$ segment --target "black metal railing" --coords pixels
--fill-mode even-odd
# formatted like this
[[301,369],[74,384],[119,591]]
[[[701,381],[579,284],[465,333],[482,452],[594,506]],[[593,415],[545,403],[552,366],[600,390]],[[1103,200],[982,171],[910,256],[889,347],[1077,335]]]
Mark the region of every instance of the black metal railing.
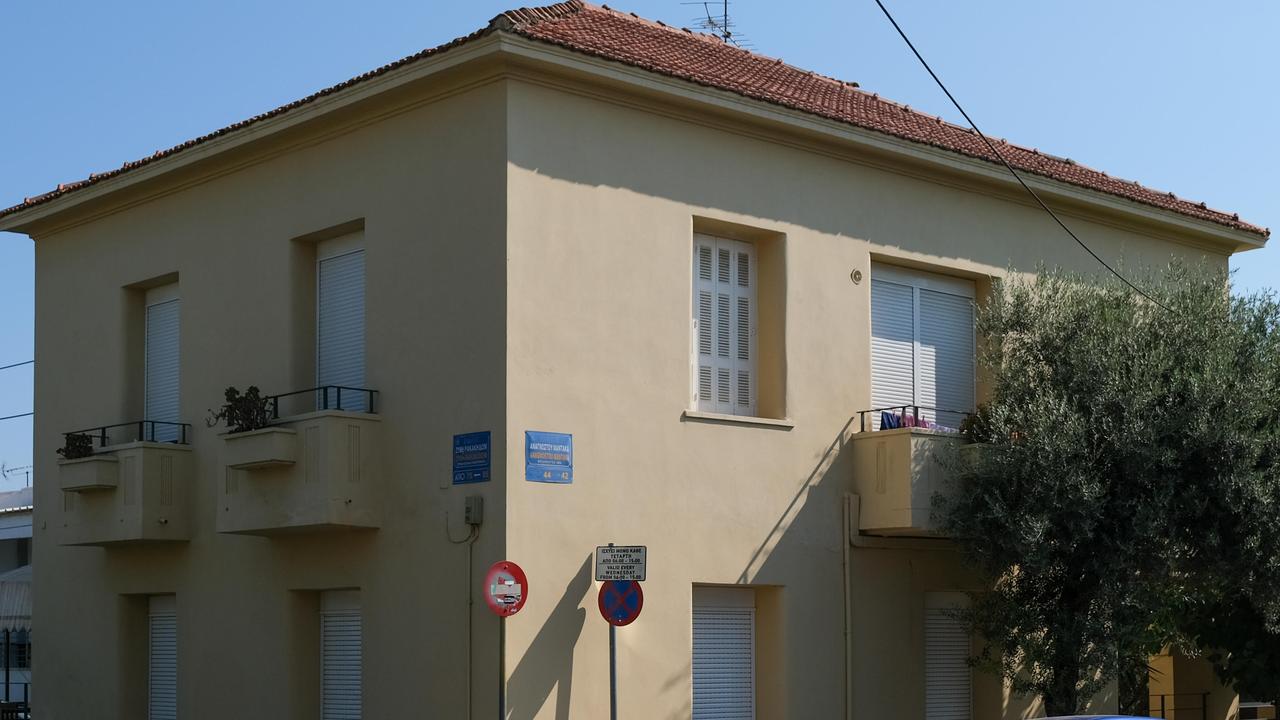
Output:
[[[928,427],[938,426],[936,418],[943,414],[965,418],[971,415],[972,411],[946,409],[912,404],[869,409],[858,411],[859,418],[860,432],[866,432],[870,429],[885,429],[881,427],[869,428],[867,416],[871,415],[871,425],[874,425],[877,414],[889,412],[896,413],[903,423],[900,427],[926,427],[922,423],[928,423]],[[922,411],[932,413],[934,419],[924,418]],[[957,430],[957,428],[942,426],[937,429],[950,430]]]
[[[65,439],[69,440],[73,436],[85,436],[100,447],[131,442],[165,442],[179,444],[189,444],[190,424],[164,421],[146,420],[134,421],[63,433]],[[134,430],[133,434],[121,431]]]
[[1153,718],[1161,718],[1165,720],[1208,720],[1207,709],[1209,692],[1197,693],[1154,694],[1149,696],[1148,703],[1148,715]]
[[273,419],[281,419],[280,400],[310,395],[314,397],[315,405],[313,409],[318,411],[331,410],[376,413],[377,409],[375,403],[378,391],[370,389],[331,385],[326,385],[275,395],[267,396],[271,409]]

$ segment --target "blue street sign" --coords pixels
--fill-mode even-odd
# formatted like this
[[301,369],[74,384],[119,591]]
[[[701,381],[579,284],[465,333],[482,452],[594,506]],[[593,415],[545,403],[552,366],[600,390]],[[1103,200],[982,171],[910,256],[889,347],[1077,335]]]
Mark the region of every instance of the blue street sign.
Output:
[[487,431],[453,435],[453,484],[465,484],[490,481],[491,477],[491,433]]
[[526,481],[567,484],[573,482],[573,441],[572,434],[531,431],[526,431]]
[[639,615],[643,606],[643,593],[639,582],[633,581],[607,581],[602,585],[598,598],[599,609],[605,620],[614,626],[625,626],[634,621]]

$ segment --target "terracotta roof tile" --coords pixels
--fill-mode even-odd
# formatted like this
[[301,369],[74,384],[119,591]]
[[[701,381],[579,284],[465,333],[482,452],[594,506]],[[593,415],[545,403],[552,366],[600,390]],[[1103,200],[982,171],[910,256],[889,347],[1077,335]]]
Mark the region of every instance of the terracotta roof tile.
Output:
[[[718,38],[669,26],[575,0],[545,6],[512,10],[500,14],[484,29],[432,49],[428,49],[279,108],[110,171],[68,184],[0,212],[0,217],[37,205],[308,103],[375,76],[441,52],[491,32],[500,30],[651,71],[991,162],[999,161],[971,129],[949,123],[859,89],[856,84],[819,75],[727,44]],[[1010,164],[1023,171],[1266,237],[1270,231],[1240,220],[1238,215],[1227,213],[1091,169],[1073,161],[999,140],[993,140]]]

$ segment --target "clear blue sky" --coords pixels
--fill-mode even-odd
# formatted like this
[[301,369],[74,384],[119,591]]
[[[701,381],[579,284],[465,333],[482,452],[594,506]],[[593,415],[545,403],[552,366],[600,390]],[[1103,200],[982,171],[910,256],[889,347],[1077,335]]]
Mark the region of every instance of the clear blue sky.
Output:
[[[1275,124],[1280,114],[1280,65],[1271,49],[1280,20],[1280,3],[1262,0],[1215,3],[1187,0],[1075,0],[1071,2],[885,0],[916,43],[986,132],[1074,159],[1111,173],[1232,211],[1257,224],[1280,229],[1276,173],[1280,160]],[[92,171],[102,171],[266,110],[406,55],[475,30],[516,2],[272,0],[138,0],[127,3],[73,1],[8,4],[0,60],[4,73],[4,99],[0,106],[0,205],[6,206]],[[869,0],[739,0],[731,4],[736,20],[757,51],[827,75],[858,81],[864,88],[952,120],[960,120]],[[24,237],[0,233],[0,365],[32,358],[32,246]],[[1243,255],[1234,262],[1238,289],[1280,288],[1279,238],[1271,248]],[[619,0],[614,7],[679,26],[690,26],[700,8],[674,0]],[[0,461],[12,467],[31,463],[31,423],[25,420],[0,421]],[[30,368],[0,371],[0,417],[31,409]],[[0,490],[21,486],[21,475],[0,484]]]

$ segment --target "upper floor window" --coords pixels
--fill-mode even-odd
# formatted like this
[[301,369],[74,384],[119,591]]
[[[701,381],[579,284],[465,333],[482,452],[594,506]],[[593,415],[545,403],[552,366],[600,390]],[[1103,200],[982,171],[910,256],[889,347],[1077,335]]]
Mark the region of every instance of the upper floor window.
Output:
[[908,408],[908,415],[918,408],[920,417],[946,427],[957,428],[967,413],[973,412],[975,400],[974,285],[972,281],[887,265],[873,263],[871,288],[872,360],[872,405],[876,408]]
[[693,399],[696,410],[739,415],[755,415],[757,411],[757,277],[755,247],[750,243],[698,233],[694,238],[693,257]]
[[[166,423],[180,423],[180,303],[178,285],[175,283],[147,290],[145,296],[145,322],[144,419]],[[179,428],[176,424],[158,424],[154,426],[154,437],[146,438],[159,442],[172,442],[178,440]]]
[[[349,388],[365,388],[365,263],[363,233],[359,232],[319,242],[317,249],[317,384],[321,386],[337,386]],[[343,393],[343,410],[364,411],[369,410],[367,397],[360,393]]]

